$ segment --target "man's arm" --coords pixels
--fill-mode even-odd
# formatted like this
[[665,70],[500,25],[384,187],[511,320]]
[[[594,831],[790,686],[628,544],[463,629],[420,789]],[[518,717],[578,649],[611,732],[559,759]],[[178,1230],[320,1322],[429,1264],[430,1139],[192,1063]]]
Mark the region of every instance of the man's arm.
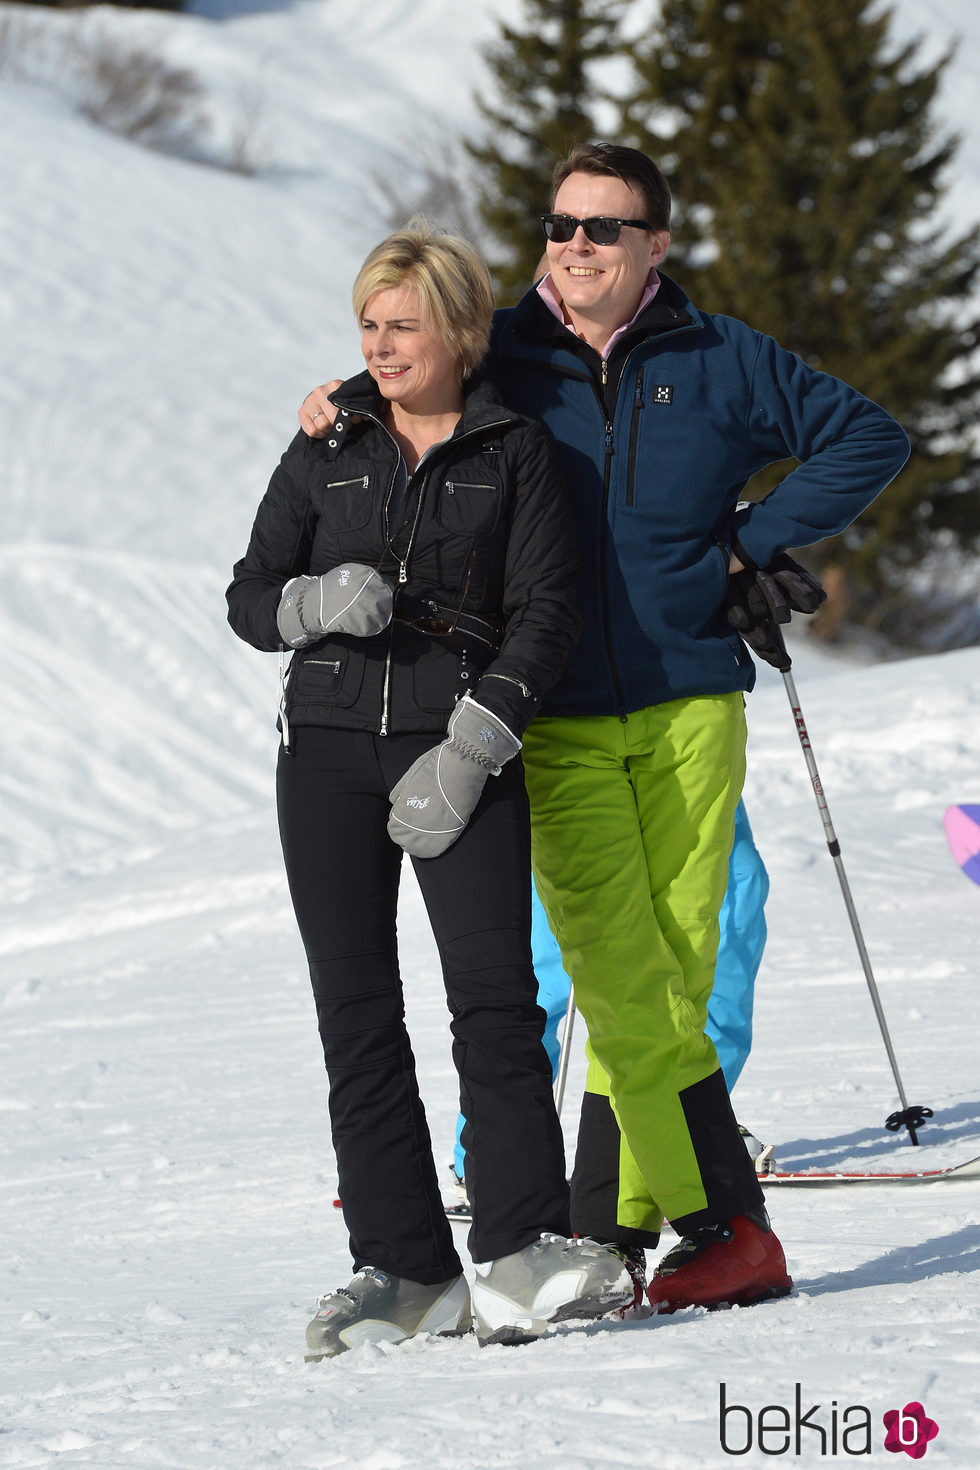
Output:
[[740,505],[731,520],[732,548],[744,567],[768,567],[778,554],[840,533],[857,517],[899,472],[909,455],[909,440],[899,425],[882,408],[849,385],[811,367],[767,337],[760,337],[753,382],[752,438],[775,459],[792,456],[800,462],[763,500]]
[[311,438],[324,438],[332,427],[338,410],[330,400],[329,395],[341,386],[343,380],[334,379],[313,389],[303,401],[298,411],[298,418],[301,429]]

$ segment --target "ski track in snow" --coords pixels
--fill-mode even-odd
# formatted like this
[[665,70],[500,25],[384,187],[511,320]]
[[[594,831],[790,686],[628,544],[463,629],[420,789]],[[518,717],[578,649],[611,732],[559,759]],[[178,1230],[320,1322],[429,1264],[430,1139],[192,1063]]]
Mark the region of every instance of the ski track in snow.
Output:
[[[874,1464],[885,1464],[883,1412],[919,1400],[940,1426],[926,1463],[969,1470],[976,1464],[980,1183],[778,1192],[769,1202],[797,1284],[793,1298],[747,1311],[560,1327],[521,1351],[436,1340],[361,1349],[331,1363],[304,1364],[303,1330],[317,1294],[349,1278],[313,1009],[278,852],[274,803],[276,668],[229,633],[222,595],[266,480],[295,426],[295,403],[314,381],[358,366],[347,293],[358,261],[383,229],[369,174],[410,160],[414,138],[472,118],[473,46],[518,5],[470,12],[453,0],[207,2],[197,17],[99,12],[123,36],[150,34],[207,78],[219,128],[230,129],[242,80],[259,87],[266,167],[251,181],[144,152],[85,124],[49,92],[5,78],[0,100],[0,730],[0,1470],[61,1466],[132,1470],[491,1470],[491,1466],[713,1470],[732,1461],[719,1442],[719,1384],[737,1404],[792,1406],[796,1383],[829,1432],[831,1406],[868,1405]],[[874,667],[826,656],[799,639],[792,645],[802,705],[910,1101],[935,1108],[918,1150],[882,1126],[898,1101],[779,675],[764,667],[751,699],[748,810],[771,876],[770,938],[758,986],[755,1046],[734,1098],[739,1116],[792,1168],[939,1167],[980,1153],[977,958],[980,894],[952,862],[940,823],[945,807],[980,795],[980,649]],[[438,1162],[448,1162],[457,1102],[437,959],[411,873],[406,871],[400,923],[408,1011]],[[978,54],[975,24],[948,0],[899,1],[899,35],[925,28],[934,52],[958,29],[964,42],[942,94],[965,140],[954,178],[960,229],[980,214],[980,153],[972,115]],[[567,1097],[575,1099],[585,1074],[578,1033]],[[803,1462],[825,1462],[813,1430],[803,1432]],[[563,1119],[570,1154],[577,1121],[571,1102]],[[770,1465],[757,1444],[736,1463]]]

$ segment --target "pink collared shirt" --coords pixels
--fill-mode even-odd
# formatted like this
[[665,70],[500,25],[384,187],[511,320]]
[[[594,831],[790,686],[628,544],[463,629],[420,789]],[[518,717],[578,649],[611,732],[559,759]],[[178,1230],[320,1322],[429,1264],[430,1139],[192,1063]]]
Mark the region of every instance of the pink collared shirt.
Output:
[[[660,286],[660,278],[655,268],[651,267],[644,290],[637,308],[632,318],[614,331],[601,350],[600,355],[604,360],[608,358],[613,347],[620,338],[633,324],[654,298]],[[539,295],[553,315],[567,328],[574,333],[574,329],[568,317],[561,298],[549,272],[539,282],[536,289]]]

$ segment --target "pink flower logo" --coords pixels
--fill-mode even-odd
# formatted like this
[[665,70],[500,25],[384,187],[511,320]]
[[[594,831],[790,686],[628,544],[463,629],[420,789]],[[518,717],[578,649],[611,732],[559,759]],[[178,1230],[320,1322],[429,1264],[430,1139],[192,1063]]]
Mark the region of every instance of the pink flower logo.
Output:
[[887,1431],[883,1447],[894,1453],[903,1451],[915,1459],[921,1459],[926,1453],[929,1444],[938,1434],[938,1426],[936,1422],[928,1418],[921,1403],[911,1401],[902,1409],[891,1409],[884,1414],[883,1421]]

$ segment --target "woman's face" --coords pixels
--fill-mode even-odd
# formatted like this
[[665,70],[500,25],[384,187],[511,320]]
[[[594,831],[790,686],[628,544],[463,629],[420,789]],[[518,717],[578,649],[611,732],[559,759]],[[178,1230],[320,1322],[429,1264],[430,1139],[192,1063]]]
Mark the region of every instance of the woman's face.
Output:
[[458,407],[461,388],[461,374],[457,357],[439,334],[424,325],[422,304],[417,290],[412,284],[404,284],[375,293],[367,302],[361,320],[361,350],[369,372],[388,401],[414,413],[442,413]]

